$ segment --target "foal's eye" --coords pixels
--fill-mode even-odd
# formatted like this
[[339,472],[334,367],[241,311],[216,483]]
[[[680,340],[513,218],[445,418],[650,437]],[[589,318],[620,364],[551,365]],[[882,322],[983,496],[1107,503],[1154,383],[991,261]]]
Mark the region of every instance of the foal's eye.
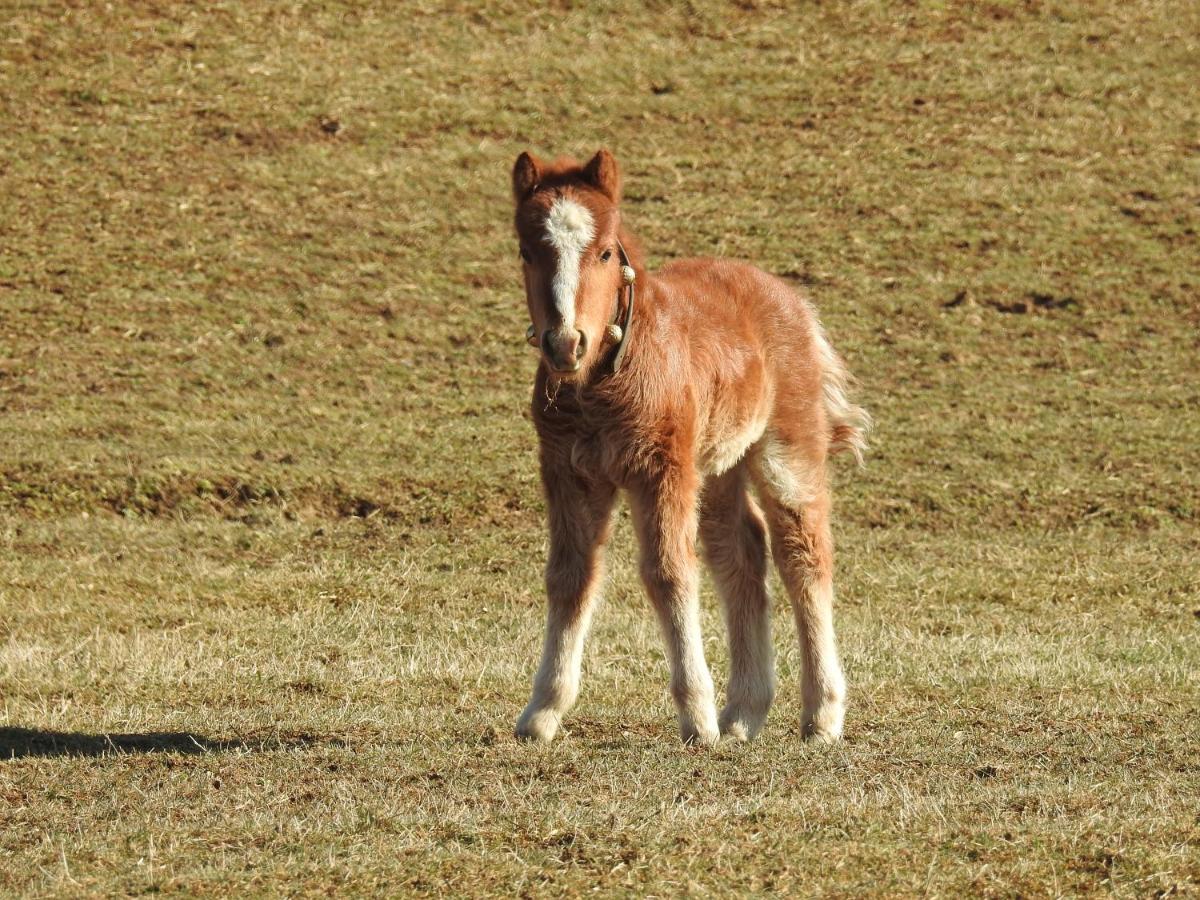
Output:
[[519,248],[519,255],[522,260],[527,263],[531,262],[530,255],[524,246]]
[[601,261],[606,262],[611,258],[612,254],[612,249],[606,249],[600,256]]

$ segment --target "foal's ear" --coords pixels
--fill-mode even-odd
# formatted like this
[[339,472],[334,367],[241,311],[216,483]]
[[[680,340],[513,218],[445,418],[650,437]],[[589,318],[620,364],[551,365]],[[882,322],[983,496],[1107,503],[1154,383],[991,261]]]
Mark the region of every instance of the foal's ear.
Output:
[[584,176],[586,180],[615,202],[619,201],[621,182],[617,161],[607,149],[600,149],[584,168]]
[[522,202],[530,192],[536,186],[542,175],[542,164],[528,152],[522,152],[515,162],[512,174],[512,180],[514,199],[518,204]]

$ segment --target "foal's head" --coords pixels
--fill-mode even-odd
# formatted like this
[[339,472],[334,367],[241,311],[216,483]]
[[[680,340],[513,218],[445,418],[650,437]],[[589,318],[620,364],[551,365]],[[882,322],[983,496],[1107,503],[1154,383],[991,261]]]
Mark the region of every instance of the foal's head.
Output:
[[559,379],[581,378],[601,354],[606,325],[613,320],[622,273],[617,250],[620,178],[616,161],[608,151],[600,150],[584,167],[567,160],[549,164],[523,152],[515,162],[512,179],[516,209],[515,221],[530,317],[546,366]]

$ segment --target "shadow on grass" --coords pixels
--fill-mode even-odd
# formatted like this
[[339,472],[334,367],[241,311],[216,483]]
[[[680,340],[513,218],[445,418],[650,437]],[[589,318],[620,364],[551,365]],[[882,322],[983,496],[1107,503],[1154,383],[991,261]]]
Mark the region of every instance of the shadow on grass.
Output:
[[112,755],[167,753],[194,755],[225,752],[264,752],[301,749],[317,745],[341,747],[349,746],[342,738],[322,737],[306,733],[276,734],[260,737],[216,740],[189,732],[153,732],[122,734],[92,734],[76,732],[62,732],[14,727],[0,727],[0,761],[24,757],[98,757]]

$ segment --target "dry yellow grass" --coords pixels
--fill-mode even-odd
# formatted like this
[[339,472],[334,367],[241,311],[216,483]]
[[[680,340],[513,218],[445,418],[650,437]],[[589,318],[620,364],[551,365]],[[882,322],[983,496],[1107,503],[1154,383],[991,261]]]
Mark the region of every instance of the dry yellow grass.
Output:
[[[1200,693],[1198,283],[1200,14],[1192,3],[807,6],[761,3],[680,7],[471,5],[9,4],[0,21],[0,490],[0,893],[34,895],[173,893],[732,893],[1171,896],[1200,893]],[[526,695],[540,632],[543,529],[526,401],[531,372],[509,226],[508,167],[521,148],[585,155],[604,143],[626,164],[628,212],[655,260],[702,252],[743,256],[809,287],[878,424],[868,469],[838,477],[839,627],[852,692],[845,743],[825,750],[800,742],[792,626],[777,612],[781,697],[758,743],[699,751],[677,746],[659,641],[634,576],[625,520],[568,738],[548,748],[517,745],[509,731]],[[714,601],[705,589],[707,648],[719,686],[727,666]]]

